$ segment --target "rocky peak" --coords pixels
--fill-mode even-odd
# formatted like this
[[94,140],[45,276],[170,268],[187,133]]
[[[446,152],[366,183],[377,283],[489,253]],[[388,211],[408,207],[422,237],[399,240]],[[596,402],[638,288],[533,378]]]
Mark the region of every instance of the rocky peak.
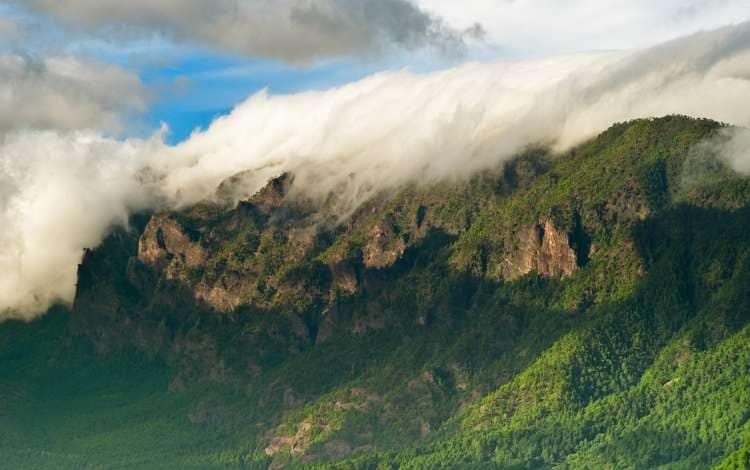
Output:
[[280,208],[283,204],[294,179],[292,173],[285,173],[272,179],[257,193],[248,200],[263,213],[267,214],[276,209]]

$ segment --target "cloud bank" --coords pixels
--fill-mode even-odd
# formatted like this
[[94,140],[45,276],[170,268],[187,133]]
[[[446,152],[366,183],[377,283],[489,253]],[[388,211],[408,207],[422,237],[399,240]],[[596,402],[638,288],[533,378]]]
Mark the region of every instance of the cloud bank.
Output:
[[601,132],[615,122],[634,118],[679,113],[750,126],[750,23],[684,38],[644,50],[569,56],[545,60],[466,65],[450,70],[424,75],[401,72],[380,74],[340,88],[279,97],[260,92],[180,145],[167,147],[159,134],[149,140],[115,141],[90,132],[62,133],[38,132],[13,133],[0,148],[0,225],[0,311],[4,317],[33,318],[53,302],[71,302],[83,248],[97,245],[113,225],[123,223],[130,211],[152,207],[177,207],[213,198],[220,182],[242,171],[246,174],[236,199],[253,193],[270,178],[288,170],[296,174],[293,190],[314,198],[336,193],[341,215],[349,212],[375,194],[408,182],[426,183],[460,177],[507,160],[528,144],[543,143],[561,151]]
[[487,42],[501,45],[506,53],[515,56],[533,54],[549,55],[574,51],[599,50],[641,47],[682,36],[703,29],[714,29],[721,26],[750,19],[747,0],[568,0],[473,0],[466,2],[451,0],[415,0],[420,7],[444,18],[457,28],[466,27],[479,20],[486,28]]
[[132,114],[144,111],[148,103],[148,93],[137,76],[117,66],[66,56],[49,57],[42,60],[15,54],[0,54],[0,138],[8,132],[21,129],[44,129],[67,130],[90,128],[104,129],[110,132],[117,132],[123,129],[125,119]]
[[211,0],[133,0],[125,2],[117,0],[25,0],[14,2],[39,13],[51,15],[71,27],[104,37],[137,37],[157,33],[179,41],[197,42],[253,57],[263,57],[295,62],[305,62],[322,58],[373,54],[392,47],[410,49],[429,47],[451,54],[462,53],[466,36],[480,37],[483,29],[474,23],[462,32],[449,27],[440,19],[424,11],[408,0]]

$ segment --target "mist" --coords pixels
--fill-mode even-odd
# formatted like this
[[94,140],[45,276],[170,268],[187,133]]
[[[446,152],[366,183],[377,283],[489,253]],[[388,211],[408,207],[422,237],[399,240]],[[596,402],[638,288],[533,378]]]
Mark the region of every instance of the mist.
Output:
[[[75,293],[76,269],[85,247],[96,247],[114,226],[125,224],[130,213],[144,209],[182,207],[215,198],[220,182],[243,171],[246,176],[234,195],[235,202],[254,193],[271,178],[287,171],[295,174],[293,193],[320,200],[334,192],[337,212],[344,217],[374,195],[408,183],[426,184],[463,177],[506,161],[529,145],[543,144],[560,153],[597,134],[614,123],[635,118],[679,114],[710,118],[740,126],[750,126],[750,23],[708,31],[642,50],[583,54],[532,61],[476,63],[429,74],[416,74],[406,71],[382,73],[339,88],[281,96],[258,93],[178,146],[165,145],[161,130],[151,138],[120,141],[89,131],[67,132],[16,131],[7,135],[0,146],[0,285],[0,318],[34,318],[55,302],[70,303]],[[750,169],[750,163],[738,156],[748,149],[746,136],[736,147],[736,169]]]
[[723,159],[737,172],[746,175],[750,175],[750,129],[744,128],[731,129],[726,131],[719,142],[714,142],[712,151]]

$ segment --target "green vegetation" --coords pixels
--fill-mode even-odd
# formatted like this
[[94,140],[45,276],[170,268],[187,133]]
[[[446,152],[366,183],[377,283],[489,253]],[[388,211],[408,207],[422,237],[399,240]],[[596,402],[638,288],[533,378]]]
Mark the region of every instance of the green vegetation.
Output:
[[[343,225],[327,228],[304,203],[264,213],[250,202],[230,211],[206,206],[171,215],[209,253],[206,262],[168,280],[158,269],[135,263],[135,234],[115,234],[85,260],[74,310],[56,309],[32,324],[12,322],[0,325],[0,466],[11,468],[399,468],[750,469],[750,180],[733,173],[700,143],[718,137],[721,126],[710,121],[670,117],[620,124],[565,155],[553,158],[533,148],[505,168],[464,181],[410,189],[369,203]],[[565,235],[575,255],[575,272],[564,278],[529,272],[510,281],[501,267],[525,248],[523,234],[543,226]],[[190,296],[197,285],[221,286],[241,292],[244,304],[233,312],[220,313]]]

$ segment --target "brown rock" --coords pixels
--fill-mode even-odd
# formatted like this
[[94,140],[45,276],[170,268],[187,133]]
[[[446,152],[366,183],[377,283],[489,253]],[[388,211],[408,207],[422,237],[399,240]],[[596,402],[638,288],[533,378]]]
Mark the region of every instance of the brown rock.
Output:
[[158,215],[151,218],[138,242],[138,259],[146,264],[157,265],[170,262],[174,260],[187,267],[195,267],[203,263],[206,257],[206,253],[199,243],[192,241],[183,228],[177,221],[165,215]]
[[264,187],[250,199],[250,202],[258,208],[263,213],[267,214],[283,205],[290,187],[294,179],[290,173],[285,173],[280,176],[270,180],[266,186]]
[[209,305],[217,311],[227,313],[231,312],[239,306],[242,302],[240,296],[220,286],[215,285],[211,286],[200,284],[195,288],[195,298]]
[[359,282],[355,268],[349,263],[345,261],[334,261],[330,263],[330,269],[334,288],[337,288],[347,294],[354,294],[358,292],[359,288]]
[[269,444],[264,450],[267,456],[272,456],[278,453],[285,448],[290,447],[293,441],[293,438],[284,436],[280,437],[276,437],[272,438]]
[[[196,283],[188,278],[188,269],[202,266],[208,258],[208,254],[200,243],[191,239],[179,222],[166,215],[158,215],[151,218],[138,242],[138,261],[154,268],[168,280],[177,280],[187,284],[196,300],[200,301],[220,312],[231,312],[241,304],[241,298],[238,292],[228,288],[221,282],[209,285],[202,282]],[[131,275],[132,281],[137,278],[135,271]]]
[[572,275],[578,268],[576,251],[571,247],[569,234],[557,229],[550,220],[546,219],[541,223],[524,230],[518,236],[518,249],[504,260],[501,266],[502,276],[508,280],[516,279],[534,271],[545,277],[567,277]]
[[371,231],[368,244],[363,248],[363,261],[366,268],[381,269],[392,266],[403,254],[406,249],[406,245],[404,241],[395,234],[391,225],[384,222],[375,225]]

